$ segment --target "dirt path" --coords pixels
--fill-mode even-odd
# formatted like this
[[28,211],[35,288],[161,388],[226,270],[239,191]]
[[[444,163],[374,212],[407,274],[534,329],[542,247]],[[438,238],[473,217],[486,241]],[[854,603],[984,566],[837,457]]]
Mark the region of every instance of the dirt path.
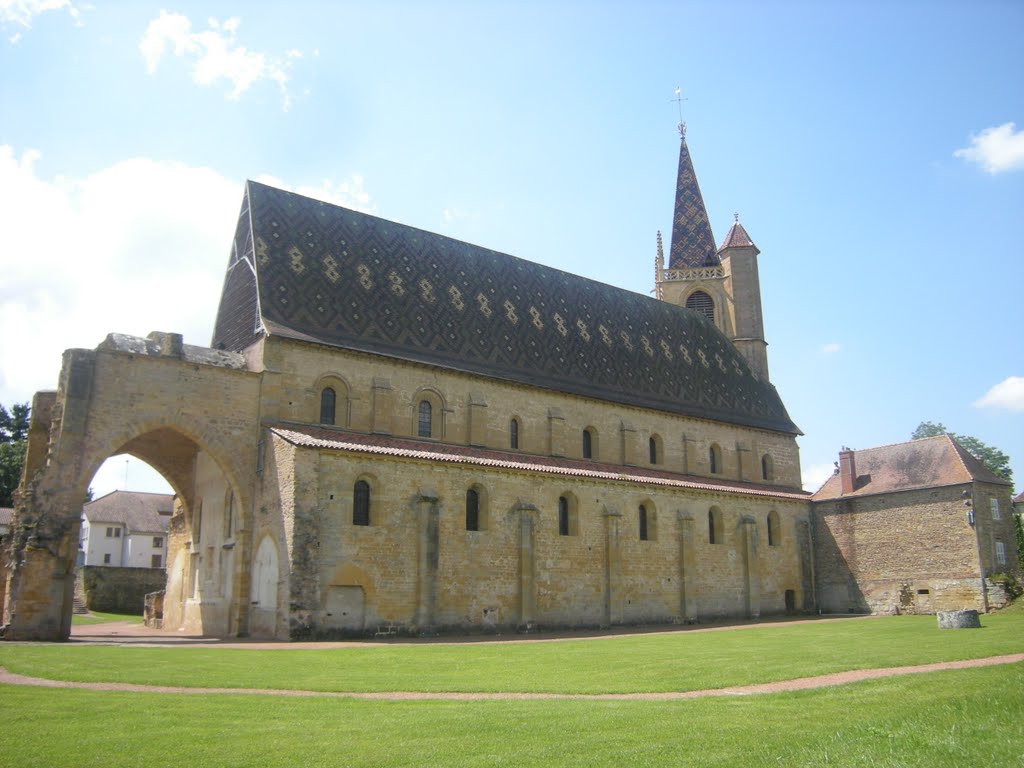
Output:
[[29,677],[11,673],[0,666],[0,683],[55,688],[73,688],[104,691],[124,691],[145,693],[190,694],[206,695],[211,694],[260,695],[346,698],[385,700],[673,700],[728,696],[741,696],[828,687],[879,678],[929,672],[1024,662],[1024,653],[1002,656],[901,667],[859,670],[753,685],[695,691],[651,693],[595,694],[448,692],[328,692],[273,689],[200,688],[113,683],[70,682]]

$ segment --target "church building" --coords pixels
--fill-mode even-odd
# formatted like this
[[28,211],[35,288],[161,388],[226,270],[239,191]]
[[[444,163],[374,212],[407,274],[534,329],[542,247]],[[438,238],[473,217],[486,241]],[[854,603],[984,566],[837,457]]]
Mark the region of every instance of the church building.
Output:
[[66,351],[58,390],[35,395],[23,486],[18,501],[2,633],[6,639],[68,637],[80,503],[96,469],[110,456],[129,452],[165,475],[178,496],[169,532],[164,627],[221,636],[247,635],[297,639],[362,634],[605,626],[783,614],[815,606],[809,494],[802,492],[796,428],[769,378],[758,274],[758,250],[738,219],[716,247],[684,135],[680,147],[674,218],[667,262],[659,233],[654,298],[259,183],[247,182],[210,347],[189,346],[175,333],[153,333],[146,339],[112,334],[94,350]]

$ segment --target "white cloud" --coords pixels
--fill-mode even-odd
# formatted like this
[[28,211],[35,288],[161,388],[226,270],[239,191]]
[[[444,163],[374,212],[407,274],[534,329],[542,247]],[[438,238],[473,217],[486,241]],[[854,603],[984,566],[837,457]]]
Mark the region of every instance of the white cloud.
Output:
[[192,79],[197,85],[210,86],[224,79],[232,86],[227,98],[236,100],[258,81],[268,80],[277,84],[281,92],[283,109],[287,111],[291,103],[291,96],[288,89],[289,71],[294,60],[301,58],[301,52],[293,49],[278,57],[250,50],[236,43],[235,37],[241,21],[237,16],[221,22],[214,18],[207,19],[207,30],[193,31],[191,21],[184,15],[161,10],[159,17],[150,22],[139,44],[149,74],[155,73],[168,48],[175,57],[192,60]]
[[830,342],[822,345],[821,351],[826,354],[834,354],[838,353],[841,349],[841,345],[836,342]]
[[336,182],[329,180],[322,180],[319,184],[290,185],[274,176],[264,174],[254,177],[255,181],[323,201],[371,214],[375,212],[369,194],[364,188],[364,178],[358,174],[354,174],[344,181]]
[[987,393],[973,403],[973,407],[991,407],[1014,411],[1024,411],[1024,377],[1011,376],[992,387]]
[[[36,170],[37,152],[27,151],[17,157],[11,147],[0,145],[0,210],[4,211],[5,248],[0,249],[0,327],[9,331],[0,335],[0,403],[23,402],[39,389],[55,388],[63,350],[74,347],[94,348],[110,331],[142,336],[156,330],[184,333],[186,343],[208,345],[243,192],[242,180],[228,179],[211,169],[139,158],[122,161],[80,179],[40,177]],[[299,187],[299,192],[365,209],[371,204],[360,177],[340,182],[325,181],[314,187]]]
[[989,174],[1015,170],[1024,170],[1024,131],[1015,131],[1015,123],[1009,121],[999,126],[987,128],[979,134],[971,136],[971,146],[956,150],[953,155],[978,164]]
[[802,469],[803,489],[812,493],[815,492],[834,474],[835,469],[834,464],[813,464]]
[[[81,25],[82,8],[76,5],[70,0],[0,0],[0,25],[16,24],[26,29],[31,28],[33,19],[41,14],[52,11],[65,10],[77,25]],[[17,43],[22,37],[21,33],[17,33],[8,38],[11,43]]]

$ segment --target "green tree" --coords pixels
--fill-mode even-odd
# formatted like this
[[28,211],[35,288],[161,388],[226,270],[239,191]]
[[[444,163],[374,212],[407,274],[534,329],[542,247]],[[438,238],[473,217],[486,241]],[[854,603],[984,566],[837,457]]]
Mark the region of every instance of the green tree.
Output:
[[25,453],[29,424],[29,415],[30,409],[27,403],[13,405],[10,411],[0,403],[0,507],[13,507],[13,494],[19,484]]
[[926,421],[919,424],[911,436],[912,440],[946,434],[953,438],[966,450],[994,473],[1009,482],[1013,482],[1012,471],[1010,467],[1010,458],[998,448],[991,446],[972,436],[959,435],[950,431],[941,423]]

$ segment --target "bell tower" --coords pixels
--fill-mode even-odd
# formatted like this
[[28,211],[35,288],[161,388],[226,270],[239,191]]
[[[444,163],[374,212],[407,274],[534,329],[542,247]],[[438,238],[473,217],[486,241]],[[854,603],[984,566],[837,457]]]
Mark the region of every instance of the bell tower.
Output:
[[716,247],[707,213],[697,180],[686,139],[686,125],[682,122],[679,126],[681,139],[672,233],[667,266],[660,231],[657,237],[657,254],[655,266],[655,285],[657,298],[698,312],[727,336],[745,358],[756,376],[764,380],[769,379],[763,323],[757,257],[759,251],[739,221],[738,216],[720,248]]

